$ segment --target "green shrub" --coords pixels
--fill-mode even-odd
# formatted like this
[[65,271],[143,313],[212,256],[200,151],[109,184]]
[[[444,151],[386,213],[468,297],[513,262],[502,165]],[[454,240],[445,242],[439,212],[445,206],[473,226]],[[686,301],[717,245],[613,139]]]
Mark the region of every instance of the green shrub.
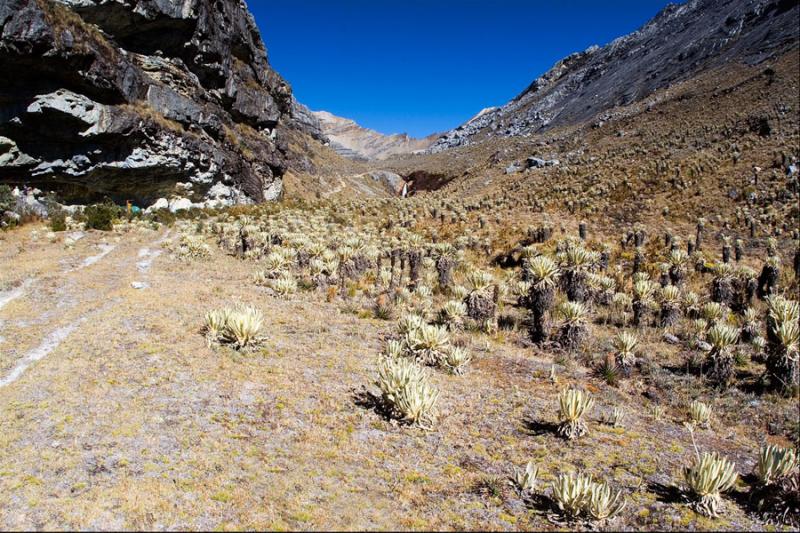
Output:
[[50,193],[44,198],[43,202],[47,209],[48,218],[50,223],[51,230],[55,232],[66,231],[67,228],[66,223],[66,213],[58,202],[54,193]]
[[114,219],[118,217],[120,213],[120,209],[111,202],[107,201],[101,204],[95,204],[87,206],[83,211],[83,215],[86,220],[86,225],[87,229],[95,229],[105,231],[111,231]]
[[174,224],[177,219],[176,215],[166,208],[162,208],[154,211],[149,215],[149,218],[154,221],[167,226]]
[[0,185],[0,215],[4,211],[13,211],[16,203],[14,198],[12,195],[12,190],[10,186],[6,185]]
[[18,218],[14,216],[5,217],[4,213],[8,211],[13,213],[16,206],[16,201],[12,194],[12,189],[7,185],[0,185],[0,226],[4,229],[17,226]]
[[67,228],[66,223],[66,214],[63,209],[56,209],[58,210],[48,211],[48,218],[49,216],[51,230],[54,232],[59,232],[66,231]]

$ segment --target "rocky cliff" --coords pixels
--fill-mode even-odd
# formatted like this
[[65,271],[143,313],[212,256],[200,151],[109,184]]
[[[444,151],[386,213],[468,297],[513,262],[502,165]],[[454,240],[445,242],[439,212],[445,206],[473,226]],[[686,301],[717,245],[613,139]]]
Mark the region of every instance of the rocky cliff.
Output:
[[361,126],[352,120],[337,116],[325,111],[312,112],[320,123],[322,132],[330,142],[330,146],[339,154],[350,159],[373,160],[385,159],[393,155],[409,153],[428,148],[437,139],[438,135],[431,136],[421,139],[413,138],[405,134],[384,135],[376,131]]
[[270,67],[260,33],[242,0],[1,0],[0,5],[0,175],[0,182],[30,185],[60,193],[67,201],[85,202],[107,196],[119,201],[130,199],[145,205],[170,194],[178,181],[184,183],[183,195],[207,205],[271,200],[280,197],[287,155],[286,128],[293,127],[293,99],[289,85]]
[[691,0],[683,5],[670,4],[638,31],[615,40],[602,48],[595,46],[561,60],[508,104],[480,115],[442,136],[429,150],[434,153],[458,146],[472,144],[488,137],[521,136],[559,126],[594,120],[598,124],[615,108],[639,101],[659,90],[703,72],[733,62],[755,64],[797,47],[800,10],[797,0]]

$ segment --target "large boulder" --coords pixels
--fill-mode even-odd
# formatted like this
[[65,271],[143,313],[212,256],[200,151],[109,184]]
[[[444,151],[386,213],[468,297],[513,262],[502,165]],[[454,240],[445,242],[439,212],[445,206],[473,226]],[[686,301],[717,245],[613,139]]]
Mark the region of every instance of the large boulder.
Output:
[[0,182],[29,185],[58,192],[67,202],[91,202],[107,196],[120,202],[128,200],[145,205],[172,194],[176,182],[192,183],[191,202],[220,198],[218,184],[225,188],[225,201],[250,202],[279,198],[287,159],[286,130],[295,126],[291,88],[270,66],[258,28],[241,0],[6,0],[0,3],[0,69],[4,74],[0,87]]

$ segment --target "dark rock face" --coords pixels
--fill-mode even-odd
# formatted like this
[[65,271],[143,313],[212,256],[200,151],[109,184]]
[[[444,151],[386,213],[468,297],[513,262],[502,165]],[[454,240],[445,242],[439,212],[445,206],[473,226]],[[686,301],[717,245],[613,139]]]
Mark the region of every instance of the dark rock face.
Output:
[[296,129],[305,133],[311,137],[323,143],[329,142],[323,131],[321,123],[315,114],[307,107],[293,98],[292,101],[292,126]]
[[0,81],[0,182],[31,185],[61,193],[67,201],[87,202],[107,195],[117,200],[130,199],[146,204],[170,193],[176,182],[190,182],[193,200],[229,203],[271,200],[280,196],[287,151],[285,132],[292,124],[293,100],[290,87],[269,65],[260,34],[243,1],[235,0],[5,0],[0,3],[0,70],[5,74]]
[[458,146],[468,145],[488,137],[520,136],[558,126],[577,124],[593,120],[596,127],[601,127],[613,108],[641,101],[656,91],[713,68],[735,61],[756,64],[797,47],[800,9],[797,0],[690,0],[682,5],[670,4],[638,31],[617,39],[602,48],[595,46],[564,58],[505,106],[486,111],[438,139],[429,151],[434,153]]

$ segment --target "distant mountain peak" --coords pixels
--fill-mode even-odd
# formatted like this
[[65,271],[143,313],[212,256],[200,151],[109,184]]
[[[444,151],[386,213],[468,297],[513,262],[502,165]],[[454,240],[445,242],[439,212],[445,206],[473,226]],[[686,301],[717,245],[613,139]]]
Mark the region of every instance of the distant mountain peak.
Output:
[[393,155],[404,154],[426,149],[438,138],[438,134],[421,139],[414,138],[405,133],[387,135],[357,124],[354,120],[337,116],[327,111],[313,111],[312,114],[319,120],[323,135],[329,139],[331,147],[341,155],[353,159],[376,160],[385,159]]

